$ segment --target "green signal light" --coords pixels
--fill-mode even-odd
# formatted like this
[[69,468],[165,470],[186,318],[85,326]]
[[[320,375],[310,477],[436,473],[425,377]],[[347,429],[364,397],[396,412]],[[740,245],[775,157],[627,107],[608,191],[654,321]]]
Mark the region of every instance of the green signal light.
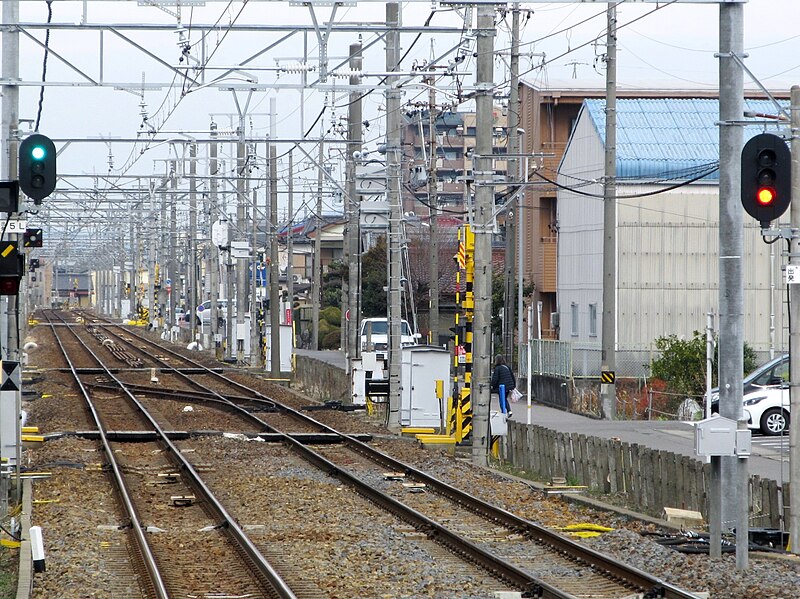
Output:
[[45,156],[46,153],[44,148],[40,146],[35,146],[31,151],[31,156],[36,160],[42,160]]

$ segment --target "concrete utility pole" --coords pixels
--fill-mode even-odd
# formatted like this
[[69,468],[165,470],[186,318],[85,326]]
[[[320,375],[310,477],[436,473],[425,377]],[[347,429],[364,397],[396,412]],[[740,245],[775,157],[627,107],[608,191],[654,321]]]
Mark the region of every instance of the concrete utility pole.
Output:
[[[795,85],[791,89],[791,187],[793,199],[790,210],[792,236],[789,257],[789,264],[800,264],[800,238],[797,233],[800,229],[800,137],[800,86]],[[800,284],[789,285],[789,296],[790,348],[794,349],[790,356],[790,407],[794,414],[800,414],[800,394],[797,386],[800,381],[800,357],[795,349],[800,347],[800,294]],[[790,504],[789,531],[792,553],[800,556],[800,492],[790,493]],[[790,443],[790,481],[800,481],[800,426],[794,425],[789,427]]]
[[430,161],[427,174],[429,213],[430,217],[429,230],[429,314],[430,345],[439,345],[439,250],[438,217],[438,196],[437,192],[438,178],[438,161],[436,137],[436,120],[438,113],[436,106],[436,98],[435,79],[432,75],[427,82],[429,86],[429,137]]
[[321,292],[321,242],[323,221],[322,216],[323,204],[322,200],[323,186],[324,146],[322,134],[320,133],[318,162],[317,197],[315,215],[315,228],[314,251],[312,279],[312,324],[311,349],[320,350],[319,327]]
[[[258,316],[257,288],[258,280],[258,252],[259,248],[258,239],[258,191],[257,186],[253,186],[251,193],[251,209],[253,217],[250,221],[250,234],[253,241],[253,251],[250,259],[251,269],[249,280],[249,293],[250,301],[248,313],[250,317],[249,337],[250,357],[249,364],[256,368],[264,366],[263,358],[260,341],[264,334],[259,325]],[[267,199],[270,187],[268,175],[265,174],[265,192]],[[257,156],[257,149],[254,143],[253,148],[253,156]],[[268,208],[268,200],[264,203]],[[267,240],[271,239],[268,232]],[[267,209],[267,222],[269,214]]]
[[[603,300],[601,343],[601,371],[605,373],[615,373],[616,354],[616,212],[616,27],[616,3],[609,3],[607,10],[606,86],[606,102],[604,196],[603,278],[602,302]],[[612,375],[612,382],[601,382],[601,403],[603,419],[613,420],[616,416],[616,387]]]
[[[387,192],[390,214],[388,238],[389,265],[388,288],[389,350],[389,402],[388,427],[396,432],[400,427],[401,379],[402,358],[401,349],[401,255],[402,217],[400,187],[401,140],[400,93],[395,87],[398,76],[391,75],[386,78],[386,103],[387,125],[386,134]],[[386,4],[386,24],[389,29],[386,35],[386,69],[389,73],[398,70],[400,50],[400,3],[391,2]]]
[[158,291],[159,321],[159,325],[162,330],[168,322],[167,315],[168,307],[167,287],[166,282],[169,277],[169,225],[167,207],[168,200],[167,183],[170,179],[169,174],[169,163],[165,161],[165,176],[160,185],[161,195],[159,226],[159,232],[160,236],[159,241],[157,262],[159,270],[159,279],[160,287]]
[[169,328],[176,324],[175,315],[177,302],[176,297],[179,293],[179,270],[177,266],[177,208],[178,198],[177,194],[178,184],[178,179],[177,164],[176,160],[172,160],[170,164],[170,187],[172,191],[172,196],[170,200],[168,239],[168,247],[169,255],[166,274],[168,281],[166,282],[167,290],[167,302],[168,302],[166,322]]
[[[744,56],[743,33],[743,5],[739,3],[720,3],[719,46],[720,131],[719,136],[720,168],[719,193],[719,362],[720,415],[738,421],[740,428],[746,428],[743,418],[742,396],[744,297],[743,257],[744,249],[743,214],[740,195],[741,172],[742,126],[736,123],[742,119],[744,105],[743,96],[743,71],[738,61]],[[722,522],[736,526],[736,569],[746,569],[748,562],[748,467],[746,459],[735,457],[721,457],[721,486],[720,490]],[[712,527],[711,547],[712,555],[719,555],[720,547],[716,539],[718,532]],[[714,482],[714,468],[712,459],[712,482]]]
[[186,309],[190,316],[191,341],[198,341],[195,311],[198,305],[197,256],[197,170],[197,145],[194,141],[190,146],[189,179],[189,230],[187,235],[189,256],[187,279],[187,296]]
[[155,183],[152,179],[149,184],[148,207],[148,211],[151,216],[150,225],[148,251],[148,288],[147,292],[149,316],[150,322],[154,322],[156,318],[158,304],[155,289],[155,277],[157,242],[158,239],[157,232],[160,225],[159,220],[156,216],[155,203]]
[[270,344],[270,355],[271,377],[276,379],[280,377],[281,371],[280,356],[281,352],[280,329],[280,319],[281,311],[279,291],[279,256],[277,239],[278,217],[277,149],[274,143],[269,143],[270,171],[270,196],[269,200],[270,208],[270,215],[269,226],[272,242],[270,246],[270,328],[271,335]]
[[294,321],[294,295],[293,272],[293,234],[294,208],[293,196],[294,188],[293,174],[294,170],[293,165],[293,151],[290,150],[288,157],[288,170],[287,174],[288,178],[287,192],[288,198],[287,233],[287,266],[286,271],[288,296],[290,304],[290,310],[291,318],[288,323],[291,327],[294,335],[293,319]]
[[[209,260],[210,314],[210,326],[211,340],[214,344],[215,350],[215,356],[218,360],[222,358],[222,347],[220,335],[218,313],[218,299],[220,276],[219,249],[212,238],[208,244]],[[208,223],[209,237],[213,226],[218,218],[218,183],[217,178],[219,169],[218,164],[218,145],[217,141],[212,141],[209,148],[209,172],[211,176],[209,184],[209,219]],[[217,125],[213,121],[210,126],[212,140],[217,137]]]
[[492,216],[494,204],[492,122],[493,96],[494,22],[494,5],[480,4],[477,9],[476,110],[476,142],[473,163],[476,190],[473,214],[475,237],[474,311],[473,330],[473,401],[472,462],[477,465],[486,465],[490,433],[489,428],[491,356],[491,304],[492,268]]
[[138,200],[135,209],[136,219],[129,222],[130,247],[129,278],[130,283],[129,300],[129,312],[135,316],[138,320],[137,307],[137,300],[139,297],[138,289],[139,281],[138,273],[142,264],[142,258],[140,250],[140,241],[143,237],[143,219],[144,197],[141,191],[141,183],[139,191],[137,195]]
[[[245,241],[247,228],[248,180],[250,167],[248,157],[247,146],[245,142],[244,117],[240,116],[238,131],[240,138],[237,144],[237,176],[236,187],[237,191],[236,228],[236,238],[241,241]],[[244,340],[242,332],[245,322],[245,314],[247,310],[249,290],[248,281],[248,270],[249,258],[237,258],[235,263],[236,273],[236,326],[233,337],[228,339],[235,339],[236,357],[239,363],[244,362]],[[229,298],[228,306],[229,316],[232,308],[233,298]]]
[[[516,246],[517,236],[521,234],[515,227],[515,218],[521,206],[524,192],[516,193],[516,200],[506,212],[505,227],[506,256],[505,261],[505,282],[503,332],[503,351],[508,365],[513,364],[514,337],[513,333],[516,321],[515,314],[515,291]],[[507,122],[508,138],[508,154],[520,155],[519,114],[519,18],[520,14],[519,3],[515,2],[512,9],[512,16],[510,70],[510,91]],[[507,161],[507,181],[521,183],[519,175],[519,168],[523,158],[518,157]],[[522,318],[521,312],[519,318],[521,324]]]
[[[345,296],[346,302],[346,310],[343,314],[345,334],[345,345],[347,361],[347,372],[352,373],[352,360],[359,356],[358,331],[360,320],[360,201],[356,179],[356,165],[354,154],[361,151],[363,141],[362,128],[362,91],[356,90],[349,95],[348,120],[348,142],[346,151],[347,185],[347,194],[346,203],[348,220],[346,242],[346,258],[348,266],[347,292]],[[349,66],[355,72],[360,71],[363,65],[361,42],[349,46]],[[351,76],[350,85],[360,85],[361,77]]]
[[[19,134],[19,89],[17,85],[19,78],[19,32],[14,25],[19,22],[19,0],[2,1],[2,16],[5,26],[2,32],[2,72],[3,80],[11,83],[2,86],[2,149],[7,152],[8,161],[2,161],[3,180],[17,180],[17,154]],[[12,361],[19,361],[20,356],[16,322],[18,318],[18,304],[13,296],[7,296],[3,299],[7,307],[7,334],[3,347],[6,348],[5,358]],[[5,501],[6,495],[0,488],[1,501]],[[9,235],[9,239],[19,239],[19,235]],[[0,509],[0,516],[6,513]]]

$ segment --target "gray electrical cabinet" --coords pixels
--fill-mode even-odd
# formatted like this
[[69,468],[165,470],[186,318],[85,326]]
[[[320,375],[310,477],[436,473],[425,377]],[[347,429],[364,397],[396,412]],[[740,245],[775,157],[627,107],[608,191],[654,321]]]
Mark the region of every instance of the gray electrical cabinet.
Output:
[[[440,428],[443,423],[449,391],[451,356],[449,351],[437,346],[418,345],[402,348],[400,425],[406,427],[427,427]],[[441,398],[437,393],[437,385],[441,392]]]

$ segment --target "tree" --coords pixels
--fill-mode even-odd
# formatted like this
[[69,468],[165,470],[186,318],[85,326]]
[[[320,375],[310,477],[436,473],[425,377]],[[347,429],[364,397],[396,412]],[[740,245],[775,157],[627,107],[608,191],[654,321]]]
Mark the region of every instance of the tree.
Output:
[[343,261],[339,260],[330,263],[322,277],[322,297],[321,306],[324,308],[330,306],[341,308],[342,281],[346,279],[348,275],[348,267]]
[[388,312],[386,287],[388,283],[387,249],[385,236],[379,238],[376,244],[362,255],[361,270],[361,311],[364,317],[373,317],[386,316]]

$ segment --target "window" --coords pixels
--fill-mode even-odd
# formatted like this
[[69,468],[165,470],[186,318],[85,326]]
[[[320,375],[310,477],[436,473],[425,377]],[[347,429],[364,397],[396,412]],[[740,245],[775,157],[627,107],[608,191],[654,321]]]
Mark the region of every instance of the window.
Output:
[[572,302],[570,307],[571,319],[571,336],[578,336],[579,332],[579,316],[578,303]]
[[597,337],[597,303],[593,303],[589,305],[589,335],[592,337]]

